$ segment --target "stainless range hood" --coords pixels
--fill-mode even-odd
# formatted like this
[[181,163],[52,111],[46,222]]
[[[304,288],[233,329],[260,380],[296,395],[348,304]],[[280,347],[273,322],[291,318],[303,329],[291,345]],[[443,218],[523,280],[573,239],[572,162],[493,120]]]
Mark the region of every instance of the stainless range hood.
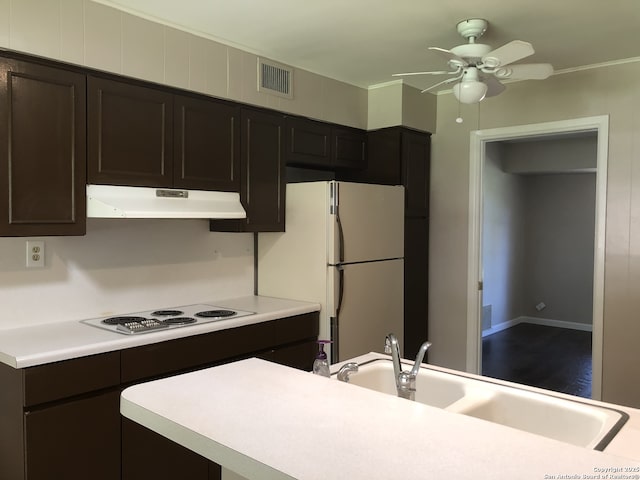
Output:
[[87,217],[98,218],[186,218],[213,219],[229,219],[246,218],[246,213],[240,202],[239,193],[142,187],[101,185],[87,185]]

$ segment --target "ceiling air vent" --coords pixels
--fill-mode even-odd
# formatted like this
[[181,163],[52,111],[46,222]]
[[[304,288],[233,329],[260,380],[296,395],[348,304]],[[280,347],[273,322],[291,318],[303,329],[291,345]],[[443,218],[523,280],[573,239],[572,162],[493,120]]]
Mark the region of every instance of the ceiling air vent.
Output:
[[293,98],[293,68],[264,59],[258,57],[258,91],[291,99]]

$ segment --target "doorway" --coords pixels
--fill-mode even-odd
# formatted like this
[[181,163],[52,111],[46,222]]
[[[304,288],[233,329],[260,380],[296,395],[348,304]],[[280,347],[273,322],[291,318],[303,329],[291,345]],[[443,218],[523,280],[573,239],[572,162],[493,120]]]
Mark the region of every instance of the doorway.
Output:
[[[608,142],[608,116],[600,116],[565,121],[485,130],[471,132],[470,159],[469,260],[468,279],[467,370],[476,373],[482,373],[482,328],[483,306],[482,302],[483,284],[482,245],[483,228],[484,174],[485,165],[492,152],[494,142],[513,142],[517,139],[528,141],[547,137],[592,135],[596,136],[595,209],[595,227],[592,232],[593,238],[593,256],[592,277],[593,295],[591,315],[592,333],[591,351],[592,363],[592,398],[599,399],[601,395],[603,297],[604,251],[604,215],[606,208],[606,169]],[[542,310],[546,307],[542,300],[534,304]],[[487,313],[486,307],[483,313],[486,319]]]

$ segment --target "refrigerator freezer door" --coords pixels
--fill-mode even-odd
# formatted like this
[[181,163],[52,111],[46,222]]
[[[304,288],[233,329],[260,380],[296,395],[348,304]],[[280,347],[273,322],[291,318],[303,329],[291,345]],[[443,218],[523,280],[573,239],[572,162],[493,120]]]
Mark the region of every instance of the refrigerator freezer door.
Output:
[[[383,353],[385,336],[393,332],[403,346],[403,259],[392,260],[343,265],[343,300],[338,316],[338,332],[337,343],[338,358],[332,358],[332,362],[342,361],[371,351]],[[334,292],[333,298],[328,302],[337,307],[339,283],[339,268],[332,268]]]
[[400,186],[390,186],[336,182],[338,190],[338,212],[343,234],[343,240],[344,258],[341,262],[339,256],[340,236],[338,219],[334,214],[331,224],[333,228],[333,246],[330,250],[329,263],[349,263],[403,257],[404,245],[404,188]]

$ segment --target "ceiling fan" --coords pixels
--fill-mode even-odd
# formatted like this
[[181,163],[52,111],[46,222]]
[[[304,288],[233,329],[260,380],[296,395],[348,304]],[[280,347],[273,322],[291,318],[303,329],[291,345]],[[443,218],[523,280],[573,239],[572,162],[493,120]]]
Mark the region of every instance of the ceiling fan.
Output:
[[547,63],[527,64],[512,64],[535,53],[531,43],[518,40],[512,41],[494,50],[489,45],[476,43],[477,39],[485,32],[489,23],[483,19],[468,19],[457,23],[457,30],[460,35],[468,40],[467,44],[460,45],[448,50],[436,47],[429,47],[430,50],[441,55],[446,59],[451,70],[445,71],[437,71],[398,73],[392,76],[433,75],[449,75],[453,76],[422,90],[422,94],[439,86],[458,82],[453,87],[453,93],[461,103],[471,104],[481,102],[485,97],[496,96],[507,88],[499,81],[503,79],[523,80],[528,79],[547,79],[553,72],[553,66]]

